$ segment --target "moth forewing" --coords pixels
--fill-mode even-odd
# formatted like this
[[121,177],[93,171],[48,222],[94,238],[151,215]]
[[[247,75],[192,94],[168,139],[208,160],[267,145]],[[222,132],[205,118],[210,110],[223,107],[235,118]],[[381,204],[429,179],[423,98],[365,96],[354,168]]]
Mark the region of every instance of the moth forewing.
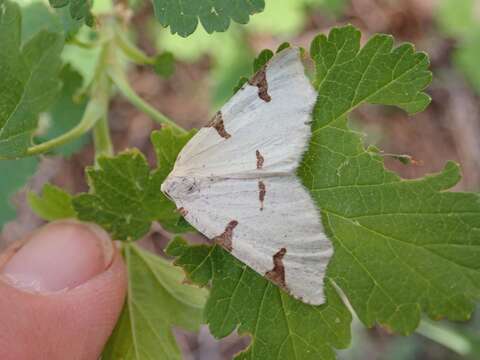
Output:
[[305,74],[298,48],[289,48],[277,54],[215,114],[212,120],[193,137],[182,150],[171,173],[162,186],[162,190],[175,202],[187,221],[206,236],[222,246],[240,260],[295,297],[307,303],[317,305],[325,302],[323,284],[327,265],[333,253],[332,245],[326,236],[321,221],[320,214],[308,192],[303,186],[296,172],[311,135],[311,115],[317,95]]

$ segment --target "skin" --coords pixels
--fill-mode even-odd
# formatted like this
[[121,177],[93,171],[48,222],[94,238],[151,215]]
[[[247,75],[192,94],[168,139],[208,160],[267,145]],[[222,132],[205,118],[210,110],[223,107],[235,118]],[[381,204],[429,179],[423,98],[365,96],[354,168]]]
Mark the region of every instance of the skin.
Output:
[[[49,225],[30,237],[12,246],[0,255],[0,359],[9,360],[37,360],[50,359],[94,360],[98,358],[115,325],[120,313],[125,299],[127,279],[125,266],[119,252],[105,233],[101,234],[102,240],[100,245],[93,240],[83,224],[70,221]],[[12,281],[12,277],[16,277],[24,270],[38,276],[43,285],[34,290]],[[94,232],[103,232],[97,228]]]

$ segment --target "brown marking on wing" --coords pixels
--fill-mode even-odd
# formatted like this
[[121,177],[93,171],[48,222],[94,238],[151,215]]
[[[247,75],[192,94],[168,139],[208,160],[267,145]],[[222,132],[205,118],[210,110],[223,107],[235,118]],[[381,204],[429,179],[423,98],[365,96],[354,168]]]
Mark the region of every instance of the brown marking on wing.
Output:
[[213,241],[221,246],[231,253],[232,249],[233,251],[232,242],[233,231],[238,224],[238,221],[234,220],[231,220],[227,225],[223,233],[211,239]]
[[264,201],[266,193],[266,187],[263,181],[258,181],[259,195],[259,199],[261,204],[260,211],[263,211],[264,207]]
[[231,137],[231,135],[226,131],[221,111],[218,111],[206,126],[207,127],[213,127],[221,137],[227,139]]
[[176,210],[184,217],[188,214],[188,210],[183,207],[181,207]]
[[270,102],[271,101],[271,97],[268,93],[268,85],[266,77],[266,65],[263,66],[263,67],[258,70],[248,82],[250,85],[258,87],[258,96],[263,100],[266,102]]
[[265,277],[281,288],[288,291],[285,281],[285,269],[283,263],[283,259],[287,251],[286,248],[281,248],[277,253],[273,255],[273,263],[274,265],[273,269],[265,273]]
[[257,169],[262,169],[264,162],[264,158],[261,154],[259,150],[256,150],[256,157],[257,161],[256,166]]

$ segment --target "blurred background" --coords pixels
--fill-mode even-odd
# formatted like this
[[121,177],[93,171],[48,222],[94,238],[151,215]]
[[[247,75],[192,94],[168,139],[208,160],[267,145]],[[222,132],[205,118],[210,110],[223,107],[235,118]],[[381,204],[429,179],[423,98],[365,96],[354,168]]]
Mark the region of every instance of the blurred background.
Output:
[[[373,33],[381,32],[394,35],[397,42],[413,42],[416,48],[429,54],[435,79],[428,90],[433,101],[425,112],[411,117],[396,109],[377,106],[363,106],[351,115],[351,127],[365,134],[365,144],[375,144],[386,153],[410,155],[415,161],[408,165],[386,156],[386,166],[406,178],[416,178],[425,174],[440,171],[447,160],[452,159],[462,164],[463,178],[453,191],[480,191],[480,0],[266,0],[266,11],[253,17],[247,26],[233,24],[227,32],[209,35],[200,27],[187,39],[171,35],[168,29],[163,29],[153,17],[153,10],[149,1],[129,0],[129,7],[133,9],[131,35],[140,48],[149,54],[170,50],[175,55],[175,73],[165,80],[146,67],[131,67],[129,74],[131,83],[141,97],[186,128],[202,126],[221,105],[233,94],[232,90],[240,77],[250,74],[253,57],[264,48],[276,49],[284,40],[307,48],[315,34],[328,32],[332,26],[352,23],[363,32],[363,42]],[[439,322],[435,324],[425,320],[417,332],[409,337],[394,336],[381,327],[366,330],[357,320],[352,326],[353,342],[350,349],[337,352],[342,360],[430,360],[480,359],[480,317],[478,313],[468,323]],[[93,162],[93,151],[88,138],[84,138],[48,158],[23,160],[15,163],[16,171],[9,177],[0,177],[0,195],[9,197],[11,203],[0,210],[0,224],[4,223],[0,237],[0,245],[17,239],[41,224],[25,202],[26,190],[39,191],[45,182],[51,182],[73,192],[87,191],[83,170]],[[116,151],[135,146],[147,154],[153,165],[154,155],[149,139],[151,131],[159,127],[118,95],[112,103],[109,119]],[[88,54],[69,54],[68,48],[64,57],[71,57],[71,66],[63,69],[62,78],[67,79],[62,98],[48,116],[68,113],[72,123],[51,129],[47,126],[37,134],[40,139],[51,137],[71,127],[82,114],[84,105],[80,100],[72,104],[73,95],[82,85],[82,77],[88,70]],[[186,359],[228,359],[248,345],[249,339],[233,335],[220,341],[213,339],[205,327],[197,334],[176,331]],[[154,227],[143,243],[159,253],[168,240],[163,230]],[[12,167],[11,163],[0,161],[0,173]],[[29,7],[24,14],[24,18],[41,9]],[[95,0],[95,6],[102,6],[102,0]],[[27,188],[19,189],[27,181]]]

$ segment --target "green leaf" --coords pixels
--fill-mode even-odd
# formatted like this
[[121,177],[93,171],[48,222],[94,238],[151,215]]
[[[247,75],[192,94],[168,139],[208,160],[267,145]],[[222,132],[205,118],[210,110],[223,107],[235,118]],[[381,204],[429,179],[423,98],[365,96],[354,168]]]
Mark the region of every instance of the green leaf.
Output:
[[152,139],[157,155],[158,169],[152,171],[142,153],[135,149],[126,151],[115,157],[99,157],[97,167],[91,167],[86,170],[91,193],[76,195],[73,200],[73,205],[80,220],[95,222],[102,226],[111,234],[114,239],[131,241],[139,239],[148,232],[153,221],[159,221],[164,228],[171,232],[182,233],[192,229],[176,210],[175,206],[160,190],[161,184],[170,172],[180,150],[191,137],[193,132],[178,136],[170,127],[152,133]]
[[31,137],[37,126],[38,114],[49,106],[54,100],[60,88],[61,84],[57,75],[60,69],[60,53],[63,47],[63,35],[46,31],[40,31],[21,46],[21,19],[19,6],[6,0],[0,0],[0,62],[0,77],[2,81],[0,85],[0,157],[15,157],[24,156],[31,143]]
[[304,360],[315,359],[335,359],[332,347],[345,347],[349,344],[351,315],[330,283],[326,285],[326,292],[329,302],[321,306],[310,306],[294,299],[218,246],[189,246],[182,238],[177,238],[168,246],[167,253],[177,257],[175,264],[180,265],[186,270],[188,279],[202,286],[210,282],[212,289],[205,308],[205,316],[213,335],[219,338],[226,336],[236,329],[241,334],[250,334],[254,339],[247,352],[240,354],[236,359],[300,359]]
[[172,53],[170,52],[163,52],[155,57],[154,68],[155,72],[159,75],[165,78],[172,76],[175,71],[175,59]]
[[[193,136],[197,131],[193,130],[185,134],[176,134],[174,130],[165,126],[162,130],[153,132],[151,136],[151,140],[156,152],[158,170],[157,171],[161,184],[164,181],[173,168],[174,164],[179,153],[182,148]],[[182,233],[194,230],[183,218],[176,209],[175,204],[166,197],[158,187],[158,194],[155,195],[163,200],[163,211],[161,217],[158,219],[165,229],[173,233]]]
[[126,303],[119,321],[103,352],[102,359],[107,360],[129,359],[133,360],[156,359],[182,359],[181,355],[172,332],[174,325],[193,331],[197,331],[202,319],[202,311],[208,291],[190,285],[182,284],[183,272],[164,259],[149,253],[132,244],[125,244],[123,251],[128,271],[129,285]]
[[92,0],[49,0],[50,5],[54,8],[63,8],[68,6],[71,19],[76,20],[74,21],[84,20],[87,25],[91,27],[94,25],[94,18],[91,12]]
[[70,2],[70,0],[49,0],[50,5],[55,8],[59,8],[67,6]]
[[[346,114],[364,102],[397,106],[411,112],[420,111],[428,105],[429,99],[422,91],[431,79],[426,54],[418,53],[408,43],[393,49],[391,36],[375,35],[360,49],[360,33],[351,26],[332,29],[328,37],[321,35],[313,41],[311,51],[317,70],[315,85],[319,94],[314,111],[313,133],[310,144],[297,173],[321,211],[322,221],[335,250],[327,270],[326,285],[327,303],[317,308],[297,302],[254,273],[219,247],[189,246],[178,239],[169,246],[168,253],[177,257],[176,263],[184,267],[190,280],[203,285],[211,283],[212,291],[206,306],[206,319],[213,334],[218,337],[224,337],[235,329],[252,334],[253,341],[248,351],[239,355],[238,359],[334,359],[332,347],[340,348],[348,345],[350,316],[338,297],[333,284],[343,291],[361,321],[368,326],[379,323],[403,334],[409,334],[417,327],[422,311],[432,318],[446,317],[455,320],[466,320],[473,310],[474,301],[480,299],[480,198],[479,194],[446,192],[460,179],[458,166],[449,162],[442,173],[415,180],[403,180],[384,168],[383,157],[378,152],[365,149],[359,134],[349,129]],[[311,353],[301,353],[309,348]],[[298,314],[292,309],[300,309]]]
[[316,37],[311,44],[311,55],[316,63],[316,86],[320,95],[314,110],[315,120],[314,130],[333,121],[348,113],[354,108],[365,102],[376,104],[395,105],[411,113],[422,111],[430,103],[430,98],[422,90],[430,83],[432,76],[428,70],[429,62],[428,56],[424,53],[416,52],[411,44],[403,44],[394,49],[392,36],[380,34],[373,36],[360,50],[360,32],[352,26],[347,26],[342,28],[334,28],[327,37],[323,34]]
[[91,5],[89,0],[70,0],[70,13],[73,19],[82,19],[91,16],[90,9]]
[[[55,9],[55,13],[57,14],[62,25],[65,38],[66,42],[70,40],[75,36],[76,36],[78,32],[82,26],[84,22],[82,19],[75,19],[70,16],[70,7],[63,7],[65,8]],[[90,27],[92,25],[86,24]]]
[[103,157],[98,158],[98,167],[87,168],[87,176],[91,191],[87,194],[81,194],[74,197],[73,204],[80,220],[95,222],[103,227],[117,240],[137,240],[148,232],[152,221],[162,214],[165,200],[157,196],[161,183],[161,179],[158,173],[150,173],[150,169],[144,156],[137,150],[128,150],[113,158]]
[[[78,93],[84,94],[88,93],[90,88],[95,80],[96,71],[101,62],[102,46],[95,46],[88,48],[72,45],[66,45],[62,54],[62,58],[63,62],[70,65],[72,69],[83,77],[82,86],[78,91]],[[90,43],[94,42],[98,34],[88,27],[82,27],[76,36],[76,39],[85,43]]]
[[194,1],[182,0],[153,0],[155,14],[160,23],[165,27],[170,26],[170,30],[172,34],[177,34],[183,37],[187,37],[195,31],[199,20],[208,33],[217,32],[222,32],[228,29],[231,20],[243,24],[248,22],[251,15],[263,11],[265,4],[264,0],[198,0]]
[[62,32],[63,30],[60,20],[46,5],[40,2],[33,2],[21,8],[22,26],[21,30],[22,44],[26,43],[29,39],[42,30],[46,30],[52,32]]
[[29,178],[33,175],[37,168],[38,162],[36,158],[30,157],[32,158],[28,158],[17,160],[0,160],[0,174],[9,174],[6,176],[0,176],[0,204],[3,204],[0,207],[0,230],[5,223],[11,220],[15,217],[16,212],[10,201],[11,197],[23,186],[24,186]]
[[53,10],[46,5],[40,2],[34,2],[22,7],[22,44],[24,43],[39,31],[44,30],[61,33],[65,38],[67,40],[71,39],[78,31],[82,25],[84,21],[72,19],[69,13],[69,7],[62,8]]
[[162,130],[154,131],[151,136],[151,140],[155,150],[157,159],[157,166],[163,180],[165,179],[172,170],[177,157],[180,151],[196,132],[196,130],[193,130],[185,134],[176,134],[172,128],[168,127],[164,127]]
[[[416,53],[408,43],[391,50],[391,37],[376,35],[359,51],[359,34],[351,27],[332,30],[328,39],[322,36],[313,41],[312,49],[317,67],[317,88],[320,95],[315,108],[314,130],[309,149],[298,172],[322,212],[322,220],[334,244],[335,252],[326,274],[342,288],[360,319],[369,327],[378,322],[404,334],[409,334],[417,327],[422,310],[433,318],[446,317],[457,320],[467,319],[473,308],[473,300],[480,298],[480,275],[478,261],[480,254],[480,197],[476,194],[445,192],[460,180],[458,165],[449,162],[442,173],[416,180],[403,180],[383,167],[383,157],[374,152],[366,151],[359,136],[348,128],[346,118],[342,115],[364,101],[394,105],[412,112],[422,110],[428,103],[428,97],[421,91],[427,84],[431,74],[427,71],[428,60],[423,53]],[[352,82],[349,87],[341,86],[348,77]],[[345,49],[337,52],[332,48]],[[332,91],[337,91],[334,99]]]
[[[350,287],[351,301],[360,286],[359,277],[367,289],[370,302],[366,304],[360,299],[356,298],[357,312],[368,325],[376,321],[386,324],[399,331],[408,333],[417,325],[420,310],[424,310],[432,317],[446,316],[453,319],[466,319],[472,310],[472,300],[478,299],[478,267],[473,259],[478,256],[476,245],[479,239],[478,228],[478,196],[473,194],[458,194],[440,192],[457,183],[459,176],[456,165],[448,164],[444,172],[436,176],[415,181],[401,181],[394,175],[385,171],[380,161],[372,155],[354,149],[360,145],[360,141],[350,133],[343,134],[342,141],[356,146],[338,152],[338,146],[326,145],[325,138],[332,138],[331,129],[322,129],[323,137],[317,139],[317,143],[323,141],[324,150],[331,149],[339,158],[346,156],[336,164],[330,159],[331,166],[355,161],[360,172],[353,166],[337,168],[351,172],[348,177],[345,172],[333,185],[334,179],[326,186],[331,188],[316,192],[333,196],[338,206],[344,196],[362,203],[361,215],[352,215],[353,209],[332,209],[338,215],[328,215],[329,219],[344,216],[347,223],[340,227],[344,238],[338,238],[344,242],[343,248],[355,265],[350,267],[352,275],[361,266],[364,276],[344,277],[344,288]],[[387,279],[390,275],[400,273],[404,276],[403,286],[409,290],[391,289],[395,280]],[[349,229],[354,231],[356,238],[365,243],[365,249],[358,249],[348,234],[348,221],[357,225]],[[369,247],[381,253],[380,261],[372,262],[366,251]],[[345,125],[339,120],[337,132],[344,133]],[[344,259],[343,263],[339,261],[336,269],[339,273],[348,260]],[[379,274],[378,270],[390,268],[390,272]],[[356,143],[347,139],[349,135]],[[402,283],[400,277],[396,283]],[[354,297],[361,297],[360,292]],[[335,274],[339,278],[344,276]]]
[[76,218],[76,213],[72,205],[72,196],[59,187],[49,184],[45,184],[42,190],[42,197],[33,192],[29,192],[27,195],[28,202],[33,211],[40,217],[45,220],[51,221],[59,219],[72,218]]
[[234,87],[233,91],[234,95],[239,90],[248,82],[248,78],[243,76],[238,80],[238,81],[237,85]]
[[[54,103],[49,109],[44,118],[47,120],[44,131],[37,136],[39,142],[44,142],[57,137],[65,133],[75,127],[81,120],[84,114],[88,99],[84,98],[78,99],[78,93],[82,87],[83,81],[83,77],[68,64],[62,68],[60,75],[63,85],[60,95]],[[57,148],[53,149],[53,154],[60,154],[64,156],[69,156],[81,149],[89,140],[89,136],[85,134]]]
[[273,56],[274,55],[272,51],[268,49],[263,49],[254,61],[253,66],[253,73],[255,73],[261,69]]
[[277,48],[276,53],[278,53],[285,49],[290,48],[291,46],[289,42],[284,42],[280,44]]
[[[401,180],[394,174],[385,170],[383,166],[383,158],[375,154],[365,152],[358,136],[347,128],[344,120],[323,128],[315,134],[300,173],[322,211],[323,222],[335,246],[335,254],[329,265],[327,274],[342,288],[360,319],[369,327],[378,322],[404,334],[409,334],[418,326],[421,310],[426,311],[431,318],[446,317],[457,320],[466,320],[473,309],[473,300],[480,296],[478,263],[480,234],[479,195],[443,192],[459,181],[459,171],[456,165],[449,163],[441,174],[414,181]],[[327,172],[327,168],[336,169],[337,173]]]
[[316,131],[299,173],[322,211],[322,219],[335,248],[335,254],[329,265],[327,275],[342,288],[360,319],[369,327],[378,322],[404,334],[410,334],[418,324],[422,309],[434,318],[445,316],[451,319],[466,319],[472,311],[473,305],[472,300],[479,297],[478,254],[478,243],[480,238],[479,195],[443,192],[459,180],[458,167],[450,162],[442,174],[413,181],[401,180],[394,174],[385,170],[383,166],[383,157],[365,151],[357,134],[348,129],[343,118]]

